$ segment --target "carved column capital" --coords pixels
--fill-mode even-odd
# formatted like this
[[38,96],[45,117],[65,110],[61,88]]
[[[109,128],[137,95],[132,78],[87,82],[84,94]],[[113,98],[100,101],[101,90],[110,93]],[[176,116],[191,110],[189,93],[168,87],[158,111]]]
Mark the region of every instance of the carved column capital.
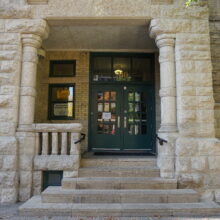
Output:
[[22,41],[23,47],[28,46],[33,47],[37,49],[40,48],[40,47],[42,43],[42,38],[40,36],[33,34],[22,34],[21,39],[22,37]]
[[167,46],[174,47],[175,43],[175,39],[173,35],[169,35],[163,34],[165,35],[160,35],[156,37],[156,43],[159,49],[160,48]]

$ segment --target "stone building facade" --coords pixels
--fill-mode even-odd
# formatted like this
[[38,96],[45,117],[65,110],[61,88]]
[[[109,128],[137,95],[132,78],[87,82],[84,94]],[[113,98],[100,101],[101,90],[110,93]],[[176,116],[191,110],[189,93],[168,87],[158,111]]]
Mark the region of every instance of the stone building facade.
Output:
[[[89,139],[81,144],[74,142],[79,139],[82,131],[87,134],[90,128],[89,109],[91,105],[90,94],[90,61],[91,53],[111,52],[124,53],[152,54],[156,57],[154,67],[154,82],[155,114],[156,134],[168,142],[161,145],[157,144],[156,149],[157,161],[161,177],[177,179],[179,188],[194,188],[200,192],[202,200],[213,200],[220,201],[220,143],[218,137],[220,137],[219,77],[220,71],[219,61],[220,57],[220,25],[219,21],[220,7],[218,0],[202,1],[198,4],[186,9],[183,0],[141,0],[133,1],[113,0],[81,1],[69,0],[6,0],[0,2],[0,199],[1,203],[25,201],[42,190],[42,171],[49,170],[62,170],[64,177],[77,177],[81,153],[88,150]],[[75,120],[54,120],[48,119],[48,84],[64,84],[71,83],[75,85]],[[49,66],[50,60],[76,60],[76,72],[75,77],[49,77]],[[48,156],[48,148],[50,144],[52,152]],[[74,140],[67,148],[69,139]]]

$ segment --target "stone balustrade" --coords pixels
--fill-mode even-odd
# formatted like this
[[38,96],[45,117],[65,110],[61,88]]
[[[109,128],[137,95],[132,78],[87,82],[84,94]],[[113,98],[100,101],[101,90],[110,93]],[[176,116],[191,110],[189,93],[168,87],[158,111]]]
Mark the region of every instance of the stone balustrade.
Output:
[[73,123],[75,124],[35,124],[36,140],[36,149],[35,154],[38,155],[74,155],[79,154],[80,148],[79,144],[75,144],[76,141],[79,140],[80,136],[80,132],[82,128],[81,124],[77,123]]

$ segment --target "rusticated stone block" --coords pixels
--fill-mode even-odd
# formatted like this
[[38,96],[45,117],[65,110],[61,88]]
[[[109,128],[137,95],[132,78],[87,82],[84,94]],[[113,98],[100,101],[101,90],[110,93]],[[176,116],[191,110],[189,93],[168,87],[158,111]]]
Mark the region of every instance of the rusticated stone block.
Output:
[[213,88],[211,87],[197,87],[196,90],[196,95],[199,96],[212,96],[213,94]]
[[1,61],[0,64],[0,72],[3,73],[13,73],[19,71],[20,63],[18,61],[14,61],[15,60],[11,61]]
[[15,188],[2,188],[1,193],[1,203],[15,203],[17,200],[17,189]]
[[220,156],[210,156],[208,159],[209,169],[211,170],[220,171]]
[[179,175],[178,180],[178,188],[200,188],[204,186],[204,179],[202,175],[198,174],[193,174],[193,173],[191,174],[183,174]]
[[17,57],[18,55],[16,51],[0,51],[0,60],[14,60],[19,58]]
[[193,86],[186,86],[178,88],[177,92],[178,96],[195,96],[196,94],[196,88]]
[[[203,33],[205,34],[209,32],[209,23],[208,19],[206,20],[193,20],[192,23],[192,32],[197,33]],[[208,39],[209,41],[209,38]]]
[[197,59],[202,60],[209,60],[211,56],[209,50],[204,51],[200,51],[186,50],[176,50],[176,60],[199,60]]
[[3,44],[16,45],[20,44],[20,38],[19,34],[13,33],[1,33],[0,36],[0,45]]
[[3,108],[5,109],[0,109],[0,123],[3,122],[8,122],[10,121],[16,123],[17,121],[17,109],[9,108]]
[[17,151],[17,140],[13,137],[9,137],[5,136],[7,137],[0,137],[0,155],[16,155]]
[[191,158],[189,157],[177,157],[176,160],[176,172],[179,173],[189,173],[191,170]]
[[51,155],[47,156],[47,155],[45,156],[35,156],[34,161],[34,169],[37,170],[76,170],[79,168],[79,157],[74,155],[69,156],[63,155]]
[[[176,71],[177,75],[179,73],[194,73],[195,71],[195,61],[187,60],[177,60],[176,63]],[[177,52],[177,47],[176,50]]]
[[31,171],[32,169],[33,160],[33,156],[27,155],[22,155],[18,158],[20,158],[19,161],[19,169],[22,171]]
[[28,200],[31,196],[31,188],[30,187],[26,187],[24,188],[20,188],[19,191],[19,201],[24,201]]
[[14,97],[10,95],[0,95],[0,106],[1,108],[6,107],[15,107],[16,101],[14,105],[13,99]]
[[17,156],[15,155],[5,155],[3,159],[3,163],[2,170],[6,171],[15,170],[16,170],[17,166]]
[[20,171],[20,188],[24,188],[28,187],[27,188],[31,187],[32,181],[32,171]]
[[216,139],[210,139],[200,138],[202,139],[198,139],[198,155],[203,156],[211,155],[220,156],[220,142]]
[[181,123],[195,122],[196,120],[196,110],[181,110],[181,113],[178,117],[178,121]]
[[4,172],[0,172],[0,182],[1,188],[12,188],[16,186],[17,186],[18,182],[18,177],[16,171],[2,171]]
[[197,154],[198,148],[198,144],[196,139],[194,138],[178,138],[176,142],[176,155],[179,156],[195,156]]
[[191,162],[192,170],[195,171],[206,171],[208,167],[207,157],[193,157],[192,159],[191,157]]
[[214,112],[211,110],[197,110],[197,121],[199,122],[203,122],[207,123],[205,122],[209,123],[213,122],[214,124]]
[[209,38],[208,30],[205,31],[208,31],[204,34],[190,33],[191,34],[187,33],[177,33],[176,36],[176,43],[177,45],[186,44],[194,44],[194,45],[196,44],[201,45],[206,44],[206,45],[210,43]]
[[211,73],[212,71],[212,62],[210,60],[206,60],[200,61],[196,60],[198,61],[195,61],[195,69],[196,73]]

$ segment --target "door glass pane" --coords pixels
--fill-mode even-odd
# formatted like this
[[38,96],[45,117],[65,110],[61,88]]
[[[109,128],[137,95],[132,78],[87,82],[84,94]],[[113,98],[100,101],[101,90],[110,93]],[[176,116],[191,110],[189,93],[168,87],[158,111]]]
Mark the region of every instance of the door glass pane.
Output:
[[128,112],[133,112],[134,110],[134,104],[132,103],[128,103]]
[[111,122],[115,122],[116,120],[116,114],[111,114]]
[[140,110],[140,103],[136,103],[135,106],[135,112],[139,112]]
[[98,122],[102,122],[103,121],[102,118],[102,113],[100,111],[97,116],[97,120]]
[[98,103],[98,112],[103,112],[103,103]]
[[96,81],[108,81],[112,80],[112,66],[111,57],[95,57],[94,60],[94,71],[93,80]]
[[98,92],[98,101],[102,101],[103,99],[103,93],[102,92]]
[[130,124],[128,126],[128,133],[131,135],[135,134],[134,133],[134,125]]
[[139,134],[139,125],[135,124],[134,129],[134,134],[137,135]]
[[116,110],[116,101],[117,95],[115,91],[110,91],[100,92],[100,90],[97,94],[97,106],[98,110],[97,117],[97,123],[98,121],[97,130],[98,134],[102,134],[115,135],[116,133],[116,117],[117,119]]
[[115,101],[116,99],[116,92],[111,92],[111,101]]
[[98,124],[97,128],[98,134],[103,134],[104,133],[103,128],[103,124]]
[[141,93],[139,92],[135,92],[135,101],[138,102],[141,100]]
[[134,100],[134,93],[133,92],[129,92],[128,95],[128,100],[129,102],[133,102]]
[[111,104],[111,112],[114,113],[116,112],[116,103],[114,102],[112,103]]
[[141,127],[141,134],[146,134],[147,132],[147,128],[146,124],[142,124]]
[[146,134],[146,124],[142,125],[144,122],[145,124],[147,120],[146,105],[146,93],[144,92],[137,92],[129,91],[128,94],[128,110],[127,108],[128,114],[128,132],[131,136],[132,135]]
[[104,92],[104,99],[105,101],[109,101],[110,97],[110,92],[108,91],[106,92]]
[[109,103],[105,102],[107,103],[104,103],[104,112],[109,112]]
[[132,76],[132,81],[151,81],[152,76],[151,75],[151,66],[150,59],[148,58],[133,58],[132,61],[132,71],[131,78]]
[[131,69],[131,60],[130,58],[122,57],[116,57],[113,59],[113,63],[114,79],[117,81],[130,81],[131,79],[130,75]]

